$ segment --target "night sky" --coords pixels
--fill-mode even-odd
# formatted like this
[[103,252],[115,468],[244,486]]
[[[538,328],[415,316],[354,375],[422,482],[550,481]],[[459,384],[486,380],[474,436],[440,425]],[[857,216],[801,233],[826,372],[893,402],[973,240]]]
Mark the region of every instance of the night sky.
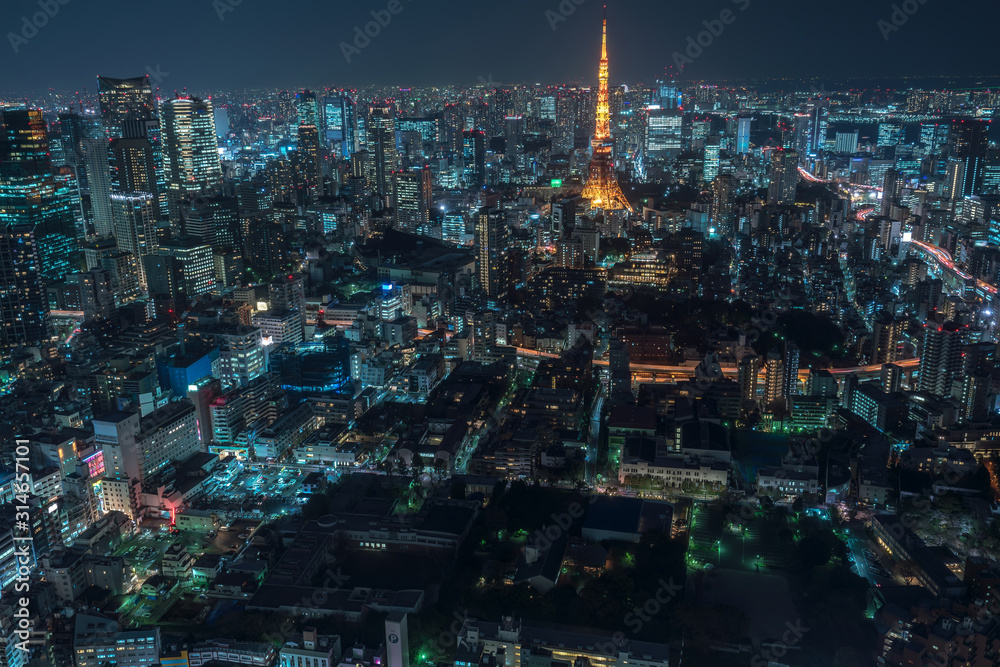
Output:
[[[256,86],[274,87],[456,84],[471,85],[482,79],[503,83],[594,82],[599,51],[601,4],[599,0],[561,0],[575,11],[556,23],[545,11],[559,15],[560,0],[392,0],[402,9],[370,44],[347,63],[340,43],[354,41],[355,28],[372,20],[370,11],[386,10],[391,0],[61,0],[40,0],[59,9],[15,54],[9,34],[22,32],[22,18],[40,11],[39,0],[4,0],[0,5],[0,27],[5,35],[0,54],[0,92],[93,89],[95,75],[127,77],[158,70],[164,74],[160,89],[205,91]],[[997,0],[907,0],[913,14],[885,40],[877,21],[892,27],[893,2],[877,0],[844,0],[828,3],[799,0],[722,0],[675,2],[660,0],[619,0],[608,5],[612,81],[651,81],[674,63],[673,52],[687,49],[687,41],[728,8],[731,22],[685,70],[685,78],[790,77],[852,77],[998,73],[994,30],[1000,15]]]

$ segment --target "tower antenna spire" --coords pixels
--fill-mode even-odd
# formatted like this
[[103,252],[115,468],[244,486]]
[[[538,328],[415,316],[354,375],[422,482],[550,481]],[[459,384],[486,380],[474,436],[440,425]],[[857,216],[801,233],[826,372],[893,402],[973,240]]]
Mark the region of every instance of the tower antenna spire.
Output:
[[606,5],[603,6],[604,12],[603,25],[602,48],[602,60],[607,62],[607,26],[606,9]]
[[621,190],[615,175],[613,152],[614,144],[610,128],[609,66],[607,48],[607,30],[606,5],[604,5],[604,14],[602,38],[602,53],[599,65],[599,83],[597,100],[595,133],[591,141],[592,153],[589,169],[589,176],[582,196],[590,200],[592,208],[615,210],[625,209],[631,212],[631,207]]

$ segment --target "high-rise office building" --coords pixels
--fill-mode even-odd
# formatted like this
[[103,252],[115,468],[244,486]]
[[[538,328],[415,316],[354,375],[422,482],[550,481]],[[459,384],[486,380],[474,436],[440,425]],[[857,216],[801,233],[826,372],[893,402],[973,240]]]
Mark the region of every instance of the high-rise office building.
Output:
[[110,198],[111,192],[111,179],[109,169],[109,142],[104,127],[95,123],[83,140],[84,162],[92,214],[92,224],[94,232],[98,237],[111,237],[115,231]]
[[[241,204],[237,198],[218,195],[196,198],[190,206],[183,207],[181,211],[182,225],[182,235],[198,238],[215,249],[243,249],[243,236],[240,215]],[[255,212],[255,208],[243,209]]]
[[979,194],[982,186],[984,162],[988,147],[989,121],[973,119],[956,119],[951,122],[949,137],[949,157],[962,165],[961,178],[952,194],[953,199]]
[[398,229],[409,231],[414,231],[428,222],[428,214],[427,199],[424,193],[425,170],[405,171],[397,172],[392,175],[393,183],[395,218],[395,224]]
[[299,125],[298,132],[297,155],[302,174],[309,195],[313,200],[323,195],[323,171],[319,129],[314,125]]
[[346,95],[330,96],[323,98],[323,119],[326,144],[343,159],[349,159],[359,148],[357,141],[357,114],[355,102],[352,98]]
[[467,187],[478,189],[484,187],[486,180],[486,169],[485,165],[486,149],[486,138],[484,132],[477,130],[462,132],[462,153],[464,168],[463,176]]
[[857,152],[859,140],[859,134],[856,130],[852,132],[836,132],[835,152],[841,154],[852,154]]
[[727,237],[731,236],[736,230],[735,199],[736,182],[735,177],[730,174],[719,174],[712,183],[712,213],[711,218],[714,228],[718,234]]
[[784,345],[783,366],[783,393],[787,397],[799,394],[798,380],[800,363],[800,349],[792,340],[786,340]]
[[138,192],[148,192],[154,196],[155,213],[158,219],[165,203],[165,188],[159,125],[158,121],[152,120],[139,121],[135,120],[122,121],[120,128],[121,136],[111,140],[108,149],[108,155],[111,192],[127,194]]
[[632,378],[629,349],[627,344],[619,338],[614,338],[609,342],[608,353],[609,360],[610,390],[613,399],[619,397],[632,398]]
[[211,101],[197,98],[179,98],[164,102],[161,106],[161,117],[164,170],[164,179],[167,191],[167,205],[171,223],[180,228],[180,202],[187,197],[213,190],[222,185],[222,171],[215,133]]
[[395,109],[393,105],[388,103],[373,105],[370,109],[367,131],[369,152],[374,156],[374,188],[382,207],[386,206],[386,201],[391,195],[392,173],[399,169],[399,157],[396,140],[396,126]]
[[76,241],[77,233],[76,219],[78,207],[65,183],[56,182],[51,159],[47,127],[40,109],[5,109],[0,115],[0,226],[18,226],[29,225],[33,227],[40,272],[44,280],[55,281],[81,267],[80,257]]
[[891,363],[897,360],[897,346],[905,327],[905,321],[897,319],[889,312],[882,310],[875,314],[872,330],[872,350],[869,362],[872,365],[877,365]]
[[507,298],[509,274],[509,235],[507,211],[501,208],[483,208],[479,213],[475,229],[477,260],[477,271],[480,288],[490,297],[501,301]]
[[748,354],[740,360],[738,367],[738,382],[740,389],[741,400],[744,406],[749,407],[756,403],[757,397],[757,383],[760,370],[760,358],[755,354]]
[[739,116],[737,120],[736,153],[740,155],[746,154],[750,152],[750,140],[753,118],[746,116]]
[[114,235],[120,249],[134,256],[138,271],[140,288],[146,289],[146,277],[143,262],[143,256],[156,254],[158,246],[156,211],[153,195],[149,193],[111,194],[111,205]]
[[678,111],[659,108],[648,108],[647,115],[645,142],[645,148],[647,159],[666,159],[675,156],[680,153],[682,146],[683,114]]
[[211,246],[195,237],[181,237],[160,242],[157,252],[159,256],[173,257],[178,263],[182,277],[181,290],[188,299],[209,292],[214,286],[215,281],[214,262]]
[[309,90],[304,90],[296,94],[296,102],[297,126],[308,125],[313,126],[318,128],[322,126],[322,111],[315,93]]
[[779,205],[794,205],[796,196],[796,190],[799,179],[798,166],[798,154],[795,150],[775,149],[771,155],[770,183],[768,190],[768,203]]
[[148,74],[140,77],[121,79],[98,76],[98,94],[101,118],[110,139],[121,138],[125,121],[148,121],[156,118],[156,107]]
[[815,155],[821,153],[824,149],[828,126],[828,101],[820,99],[814,99],[806,103],[804,111],[804,122],[797,129],[801,129],[798,146],[800,155]]
[[703,162],[703,179],[705,183],[712,183],[719,174],[720,162],[720,144],[719,137],[715,136],[710,138],[706,141]]
[[963,368],[963,349],[969,341],[970,330],[968,326],[949,321],[942,324],[931,321],[924,324],[920,346],[919,383],[918,389],[938,396],[947,397],[951,395],[952,383],[961,376]]
[[772,350],[767,356],[764,366],[765,377],[764,398],[764,403],[765,407],[770,407],[777,402],[782,401],[787,397],[784,392],[785,386],[785,380],[784,365],[781,353]]
[[45,301],[34,230],[32,225],[6,225],[0,225],[0,348],[5,352],[22,345],[34,346],[39,345],[48,338],[47,306]]

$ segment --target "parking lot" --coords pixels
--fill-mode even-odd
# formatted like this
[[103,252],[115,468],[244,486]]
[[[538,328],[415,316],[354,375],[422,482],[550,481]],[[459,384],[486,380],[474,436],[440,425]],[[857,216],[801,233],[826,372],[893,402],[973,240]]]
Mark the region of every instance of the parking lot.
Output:
[[220,481],[209,487],[206,494],[195,501],[192,505],[194,509],[216,511],[231,520],[240,518],[265,520],[279,515],[292,513],[298,509],[303,499],[298,498],[302,482],[307,473],[292,468],[280,467],[262,469],[258,466],[248,465],[230,481]]

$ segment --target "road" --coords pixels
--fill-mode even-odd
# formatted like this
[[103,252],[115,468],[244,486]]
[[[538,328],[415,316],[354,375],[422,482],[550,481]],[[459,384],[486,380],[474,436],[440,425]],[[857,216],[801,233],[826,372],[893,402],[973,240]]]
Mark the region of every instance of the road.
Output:
[[[945,270],[949,271],[959,278],[964,281],[972,280],[973,276],[960,269],[954,262],[949,252],[937,246],[923,242],[914,240],[911,244],[918,247],[923,250],[936,261]],[[997,295],[997,287],[985,281],[976,279],[976,282],[979,289],[991,295]]]
[[595,400],[589,429],[587,455],[585,462],[585,478],[588,485],[593,485],[595,480],[601,430],[604,401],[603,395],[605,388],[602,382]]

